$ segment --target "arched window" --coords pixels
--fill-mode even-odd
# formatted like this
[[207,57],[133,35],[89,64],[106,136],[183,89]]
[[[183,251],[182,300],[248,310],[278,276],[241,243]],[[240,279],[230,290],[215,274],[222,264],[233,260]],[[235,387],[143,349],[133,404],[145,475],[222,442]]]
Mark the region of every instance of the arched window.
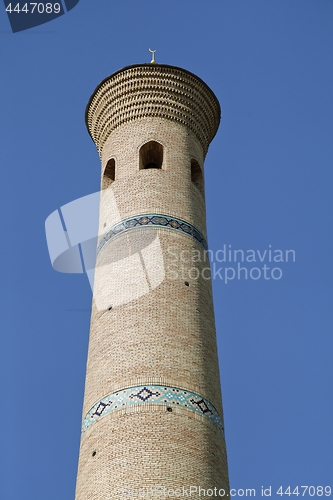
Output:
[[202,195],[203,197],[204,195],[204,181],[202,172],[201,168],[199,164],[194,158],[191,162],[191,180],[196,186],[199,190]]
[[106,167],[104,171],[102,182],[102,189],[107,189],[115,179],[115,161],[112,157],[107,163]]
[[162,169],[163,157],[163,146],[155,141],[150,141],[144,145],[140,148],[139,157],[140,155],[139,162],[139,166],[140,170],[145,169],[153,168],[158,169]]

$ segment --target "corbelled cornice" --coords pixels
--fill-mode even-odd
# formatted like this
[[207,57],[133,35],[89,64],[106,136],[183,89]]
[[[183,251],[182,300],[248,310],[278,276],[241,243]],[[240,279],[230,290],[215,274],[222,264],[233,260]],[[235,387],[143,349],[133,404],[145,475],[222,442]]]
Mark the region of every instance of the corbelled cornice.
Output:
[[216,97],[209,87],[199,78],[186,70],[172,66],[154,64],[141,64],[126,67],[114,73],[101,82],[95,90],[88,103],[86,110],[86,124],[89,132],[97,147],[100,155],[105,143],[113,131],[123,124],[147,117],[157,117],[181,123],[193,132],[198,139],[205,154],[211,141],[217,132],[220,120],[220,106]]

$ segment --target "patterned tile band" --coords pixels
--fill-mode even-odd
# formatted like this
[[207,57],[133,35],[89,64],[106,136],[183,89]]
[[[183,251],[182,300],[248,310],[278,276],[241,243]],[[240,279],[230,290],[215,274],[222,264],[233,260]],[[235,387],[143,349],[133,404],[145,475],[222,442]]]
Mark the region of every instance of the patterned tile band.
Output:
[[126,231],[144,226],[161,227],[172,230],[175,230],[192,237],[202,245],[205,250],[208,250],[207,242],[203,236],[195,227],[188,223],[179,219],[173,217],[155,214],[150,214],[146,215],[141,215],[126,219],[118,223],[110,228],[101,239],[97,248],[97,256],[111,239],[120,234]]
[[165,404],[169,407],[176,406],[187,408],[204,415],[214,422],[224,437],[224,429],[222,419],[212,404],[207,400],[196,394],[190,392],[175,388],[156,385],[146,385],[125,389],[109,395],[105,397],[97,403],[93,407],[84,418],[82,424],[82,434],[99,418],[114,410],[133,405],[148,402],[161,404]]

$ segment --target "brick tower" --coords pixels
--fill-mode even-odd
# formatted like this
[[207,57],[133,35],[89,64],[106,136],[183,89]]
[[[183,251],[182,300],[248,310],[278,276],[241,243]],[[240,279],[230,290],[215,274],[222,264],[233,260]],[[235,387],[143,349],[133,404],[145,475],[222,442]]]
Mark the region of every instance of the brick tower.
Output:
[[99,233],[83,413],[82,433],[75,500],[129,499],[142,492],[153,498],[168,496],[186,496],[186,492],[194,498],[206,496],[227,494],[229,487],[210,270],[206,253],[207,247],[203,166],[208,147],[219,126],[220,108],[217,98],[201,79],[181,68],[159,64],[138,64],[119,70],[101,82],[92,95],[86,109],[87,128],[99,151],[102,169]]

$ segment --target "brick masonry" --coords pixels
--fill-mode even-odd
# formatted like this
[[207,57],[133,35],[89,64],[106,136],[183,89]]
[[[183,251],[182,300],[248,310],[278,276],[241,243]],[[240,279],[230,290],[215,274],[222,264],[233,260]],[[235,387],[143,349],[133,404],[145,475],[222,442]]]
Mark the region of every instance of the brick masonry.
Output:
[[[76,500],[102,500],[131,498],[123,495],[122,488],[134,489],[156,486],[174,488],[194,486],[229,490],[225,441],[216,419],[209,418],[205,404],[218,414],[223,426],[223,416],[209,263],[203,247],[197,240],[170,228],[143,228],[117,234],[99,253],[97,259],[83,410],[83,422],[97,409],[98,416],[82,433],[76,492]],[[88,129],[98,148],[102,165],[102,180],[109,159],[115,159],[115,180],[102,192],[100,209],[99,240],[119,221],[146,214],[158,214],[185,221],[196,229],[207,239],[204,197],[191,179],[191,161],[195,159],[203,171],[205,154],[218,126],[220,109],[214,94],[200,79],[182,69],[161,65],[137,65],[122,70],[109,77],[97,88],[88,104],[86,118]],[[175,404],[165,404],[162,399],[154,401],[145,396],[119,408],[114,406],[103,414],[103,406],[110,401],[106,398],[117,393],[130,394],[149,386],[191,392],[196,409]],[[164,147],[162,169],[140,169],[140,148],[149,141],[156,141]],[[141,272],[129,274],[127,287],[122,286],[126,270],[114,277],[112,269],[129,258],[137,259]],[[144,240],[161,253],[163,265],[163,280],[160,267],[145,260]],[[112,309],[100,307],[100,294],[105,296]],[[135,290],[132,301],[126,298],[130,289]],[[139,287],[140,279],[146,287]],[[200,498],[195,493],[191,498]]]

